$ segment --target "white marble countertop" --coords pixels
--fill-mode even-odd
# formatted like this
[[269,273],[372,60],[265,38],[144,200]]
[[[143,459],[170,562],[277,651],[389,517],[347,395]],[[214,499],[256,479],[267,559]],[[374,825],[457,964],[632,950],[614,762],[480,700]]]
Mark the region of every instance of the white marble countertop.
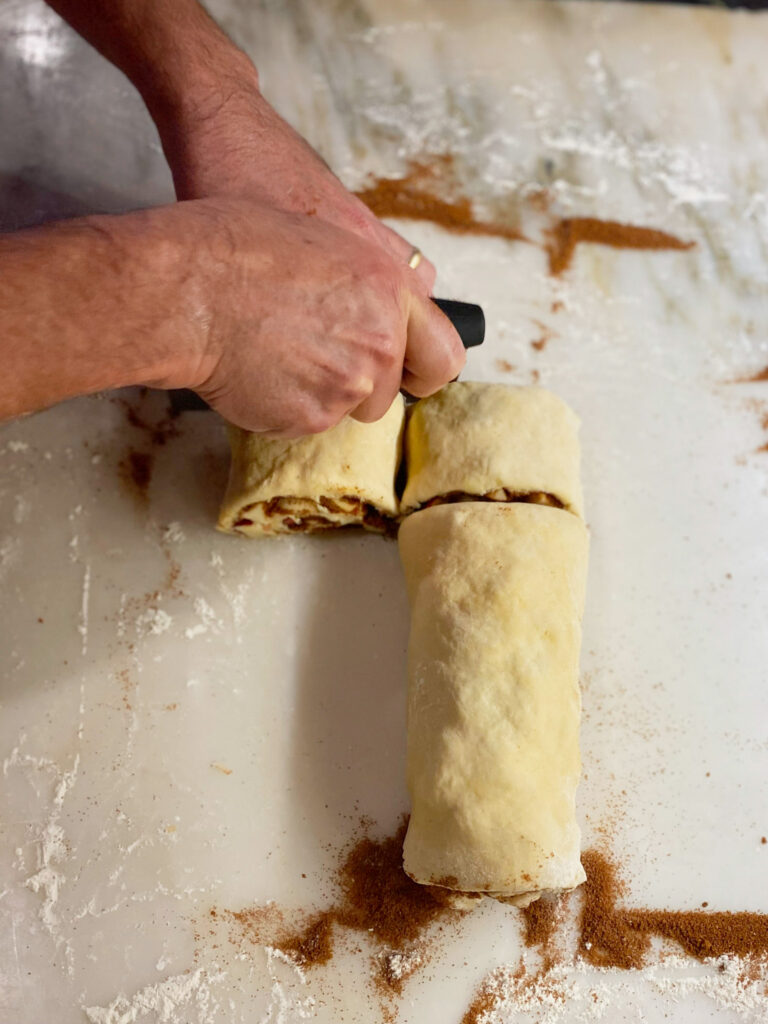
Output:
[[[733,383],[768,366],[768,17],[708,10],[569,2],[378,0],[333,4],[216,1],[211,9],[257,61],[266,93],[353,187],[449,151],[458,188],[486,218],[518,226],[536,244],[555,216],[597,216],[662,228],[697,243],[690,252],[628,252],[582,245],[568,273],[553,279],[540,245],[447,233],[433,224],[410,222],[399,227],[438,264],[440,293],[481,302],[487,312],[489,341],[471,354],[465,377],[526,383],[536,378],[571,402],[583,419],[584,476],[593,546],[583,661],[583,780],[578,797],[585,847],[602,842],[625,867],[630,905],[768,911],[767,779],[768,551],[768,382]],[[403,779],[405,604],[395,546],[375,537],[293,538],[261,545],[219,535],[211,529],[226,467],[224,434],[214,416],[185,413],[161,445],[126,416],[128,405],[149,425],[164,420],[165,396],[127,392],[68,403],[0,430],[0,598],[3,627],[0,735],[0,1023],[5,1024],[280,1024],[380,1020],[366,981],[370,954],[348,949],[305,979],[257,947],[240,952],[199,928],[211,906],[237,908],[273,899],[286,906],[320,906],[336,857],[363,813],[385,834],[408,806]],[[38,2],[19,0],[0,9],[0,211],[6,227],[93,209],[116,210],[170,200],[171,186],[154,131],[132,89]],[[767,998],[714,967],[679,961],[633,973],[563,967],[560,1003],[498,1012],[498,1021],[766,1020]],[[410,979],[395,1009],[402,1024],[457,1024],[490,967],[517,963],[523,950],[516,912],[488,903],[448,934],[428,970]],[[146,496],[127,485],[124,470],[131,451],[146,456],[151,473]],[[546,213],[535,196],[543,188],[553,202]]]

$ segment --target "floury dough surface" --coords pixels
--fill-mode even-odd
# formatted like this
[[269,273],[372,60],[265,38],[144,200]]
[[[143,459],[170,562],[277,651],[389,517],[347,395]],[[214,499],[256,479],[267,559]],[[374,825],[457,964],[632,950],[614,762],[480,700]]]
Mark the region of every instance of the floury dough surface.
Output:
[[349,417],[328,431],[294,440],[271,440],[235,427],[229,430],[232,456],[228,486],[219,517],[219,527],[226,532],[237,532],[250,536],[301,531],[306,532],[349,525],[362,525],[375,530],[386,529],[386,519],[396,517],[398,509],[395,482],[400,460],[404,413],[404,400],[399,394],[385,416],[375,423],[361,423]]
[[405,870],[418,882],[527,902],[541,893],[568,890],[584,881],[575,813],[575,792],[580,772],[578,668],[588,552],[587,530],[581,520],[563,510],[532,505],[473,502],[438,506],[411,514],[402,524],[398,538],[412,612],[408,659],[408,780],[413,806],[404,848]]
[[565,507],[579,515],[584,513],[579,471],[578,417],[559,397],[545,389],[468,381],[449,384],[435,395],[418,402],[409,415],[406,436],[407,480],[401,507],[405,513],[452,492],[486,497],[501,488],[522,496],[532,493],[550,494]]

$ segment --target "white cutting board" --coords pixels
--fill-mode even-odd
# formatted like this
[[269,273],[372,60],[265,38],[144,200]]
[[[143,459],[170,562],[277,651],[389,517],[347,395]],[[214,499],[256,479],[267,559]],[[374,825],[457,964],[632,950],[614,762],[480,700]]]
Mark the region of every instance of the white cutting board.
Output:
[[[766,18],[623,5],[382,2],[336,14],[219,3],[212,7],[257,58],[268,94],[356,186],[365,168],[396,174],[407,157],[442,146],[454,150],[468,190],[495,211],[510,201],[533,239],[547,223],[524,199],[535,185],[549,184],[563,213],[592,214],[665,228],[698,243],[690,253],[630,253],[585,246],[562,281],[551,280],[540,247],[452,235],[420,222],[399,225],[440,267],[438,293],[478,301],[487,311],[488,341],[470,355],[465,378],[529,383],[534,371],[580,413],[592,557],[583,656],[584,717],[579,811],[586,847],[605,835],[630,882],[629,900],[648,907],[768,910],[767,696],[768,634],[768,453],[761,418],[768,410],[768,383],[728,383],[768,364],[768,200],[761,190],[768,164]],[[211,414],[185,414],[162,447],[126,419],[126,401],[152,424],[164,416],[164,396],[126,393],[71,402],[0,431],[0,601],[3,626],[0,734],[0,1023],[88,1021],[190,1024],[379,1020],[365,983],[368,954],[340,951],[330,969],[302,980],[255,948],[244,961],[218,936],[194,937],[210,906],[236,908],[273,899],[289,907],[323,906],[337,854],[364,813],[384,835],[404,812],[404,661],[408,616],[395,545],[376,537],[287,538],[265,544],[222,536],[212,530],[228,459],[223,428]],[[31,181],[26,219],[91,203],[111,208],[168,198],[168,178],[137,100],[39,4],[23,3],[3,12],[12,102],[1,116],[10,141],[1,166]],[[488,968],[517,961],[522,950],[516,912],[489,903],[453,930],[427,972],[409,981],[398,1009],[402,1023],[457,1024]],[[601,1011],[605,1020],[736,1021],[736,1010],[696,992],[675,1000],[646,975],[585,975],[558,1020],[574,1022]],[[126,487],[118,467],[131,449],[153,454],[147,501]],[[542,352],[530,346],[542,333],[539,320],[556,332]],[[708,973],[692,965],[671,970],[677,980]]]

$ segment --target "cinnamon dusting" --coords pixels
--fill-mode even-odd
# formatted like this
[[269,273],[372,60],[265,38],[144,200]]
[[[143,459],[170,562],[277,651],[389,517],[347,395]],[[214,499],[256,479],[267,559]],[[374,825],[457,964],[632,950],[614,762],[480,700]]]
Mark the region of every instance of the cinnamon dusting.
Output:
[[173,411],[165,412],[159,417],[147,416],[146,406],[155,404],[150,396],[149,403],[147,399],[151,394],[150,389],[143,387],[138,389],[137,403],[121,396],[115,396],[113,401],[124,410],[127,422],[133,427],[143,432],[153,445],[164,446],[168,440],[179,436],[179,428]]
[[[395,1020],[394,999],[402,993],[405,981],[428,962],[440,932],[434,925],[459,918],[460,912],[443,905],[430,887],[417,885],[403,872],[402,846],[407,826],[406,818],[394,834],[378,841],[363,834],[341,860],[335,876],[340,895],[330,907],[291,921],[284,911],[273,905],[234,912],[210,910],[210,916],[236,923],[238,930],[235,937],[278,948],[304,969],[328,964],[333,958],[337,939],[345,931],[367,936],[378,949],[372,957],[371,980],[382,1002],[383,1020]],[[683,911],[621,907],[626,888],[613,861],[603,851],[589,850],[582,857],[588,880],[574,898],[582,900],[578,918],[578,956],[597,968],[639,969],[646,964],[653,936],[678,944],[688,955],[702,961],[729,955],[763,963],[768,955],[768,915],[746,912]],[[520,911],[525,945],[539,948],[544,955],[541,968],[529,973],[522,962],[517,968],[497,968],[485,978],[462,1019],[462,1024],[481,1024],[511,996],[563,1000],[551,971],[561,954],[554,952],[569,897],[558,899],[543,898]]]
[[579,924],[579,937],[578,952],[586,960],[596,967],[640,968],[649,946],[648,936],[630,929],[623,917],[623,912],[617,909],[617,902],[624,892],[624,887],[614,866],[602,851],[590,850],[582,855],[582,863],[588,877],[582,889],[583,902]]
[[[546,977],[546,969],[529,976],[522,960],[516,970],[505,967],[498,968],[490,972],[482,982],[473,1000],[461,1020],[461,1024],[488,1024],[492,1013],[498,1009],[505,997],[505,990],[511,989],[519,991],[535,987],[542,977]],[[560,993],[554,991],[549,993],[550,1002],[563,1001]]]
[[459,913],[435,898],[430,889],[412,881],[404,872],[402,864],[402,847],[407,827],[407,818],[393,835],[377,841],[364,834],[353,846],[337,870],[336,879],[340,894],[335,904],[304,919],[298,927],[287,925],[284,912],[274,907],[256,907],[225,914],[239,925],[241,936],[279,949],[305,969],[327,964],[333,957],[337,929],[344,929],[366,935],[385,951],[374,978],[378,986],[399,993],[406,978],[425,962],[427,945],[424,938],[425,933],[436,921],[456,918]]
[[524,236],[516,227],[504,222],[486,220],[477,216],[472,203],[467,197],[457,195],[450,154],[435,157],[429,162],[410,161],[405,176],[394,178],[380,178],[356,194],[376,216],[421,220],[434,223],[451,232],[501,238],[509,240],[524,240]]
[[737,378],[736,383],[750,383],[768,381],[768,365],[761,370],[747,377]]
[[333,957],[333,928],[335,917],[334,912],[322,912],[311,917],[307,924],[298,932],[284,939],[277,947],[296,962],[300,967],[311,967],[325,964]]
[[687,954],[701,961],[726,955],[764,957],[768,954],[768,914],[748,912],[683,911],[648,909],[623,909],[616,906],[624,888],[615,867],[603,852],[591,849],[581,857],[587,875],[579,928],[579,953],[588,962],[597,967],[641,968],[649,949],[652,936],[664,938],[681,946]]
[[524,931],[523,936],[527,947],[537,946],[545,950],[549,948],[556,934],[559,917],[557,900],[546,897],[542,897],[520,910],[522,916]]
[[533,319],[533,323],[539,328],[540,332],[538,337],[530,342],[531,347],[537,351],[543,351],[549,341],[555,336],[555,332],[549,327],[541,321],[537,319]]
[[129,491],[143,504],[147,503],[149,485],[151,480],[154,463],[154,456],[149,453],[130,449],[118,465],[118,471],[120,478]]
[[590,217],[578,217],[560,219],[549,232],[549,240],[546,247],[549,257],[549,272],[557,277],[570,267],[577,245],[584,243],[598,244],[620,249],[653,250],[689,250],[695,246],[694,242],[686,241],[659,229],[638,226]]
[[499,998],[498,993],[486,981],[481,986],[461,1020],[461,1024],[479,1024],[491,1014],[498,1004]]
[[[434,223],[454,233],[503,238],[510,241],[529,241],[517,226],[502,219],[491,219],[478,216],[470,198],[459,194],[451,154],[444,154],[422,161],[410,161],[404,176],[379,178],[356,194],[376,216],[421,220]],[[544,248],[548,254],[550,275],[559,276],[570,267],[576,248],[580,244],[599,244],[618,249],[651,250],[690,250],[696,244],[659,229],[593,217],[574,217],[558,219],[548,231]],[[526,197],[530,206],[542,213],[548,213],[552,198],[543,192]],[[543,349],[551,336],[545,331],[530,344],[536,349]],[[768,379],[768,367],[754,380]],[[554,303],[553,312],[557,311],[561,303]]]

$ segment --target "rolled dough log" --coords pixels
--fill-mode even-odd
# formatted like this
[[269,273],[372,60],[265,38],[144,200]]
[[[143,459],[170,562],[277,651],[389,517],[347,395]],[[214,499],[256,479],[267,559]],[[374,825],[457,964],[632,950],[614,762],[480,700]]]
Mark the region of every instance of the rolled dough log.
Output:
[[407,479],[400,510],[405,513],[437,501],[485,498],[489,500],[525,500],[562,506],[580,516],[584,513],[579,471],[578,417],[559,397],[543,389],[474,382],[451,383],[434,395],[418,402],[409,414],[405,440]]
[[398,514],[395,480],[400,462],[404,421],[404,402],[399,394],[388,412],[378,422],[366,424],[347,417],[336,426],[320,434],[293,440],[271,440],[235,427],[229,428],[232,455],[229,480],[218,523],[220,530],[254,536],[293,532],[310,532],[358,524],[375,531],[385,532]]
[[563,510],[533,504],[472,503],[444,504],[411,514],[400,527],[399,544],[411,609],[411,627],[408,656],[408,780],[413,806],[404,847],[404,869],[416,881],[460,892],[481,893],[524,905],[543,893],[571,890],[585,879],[579,856],[580,835],[575,816],[575,792],[580,774],[578,666],[588,547],[585,523]]

